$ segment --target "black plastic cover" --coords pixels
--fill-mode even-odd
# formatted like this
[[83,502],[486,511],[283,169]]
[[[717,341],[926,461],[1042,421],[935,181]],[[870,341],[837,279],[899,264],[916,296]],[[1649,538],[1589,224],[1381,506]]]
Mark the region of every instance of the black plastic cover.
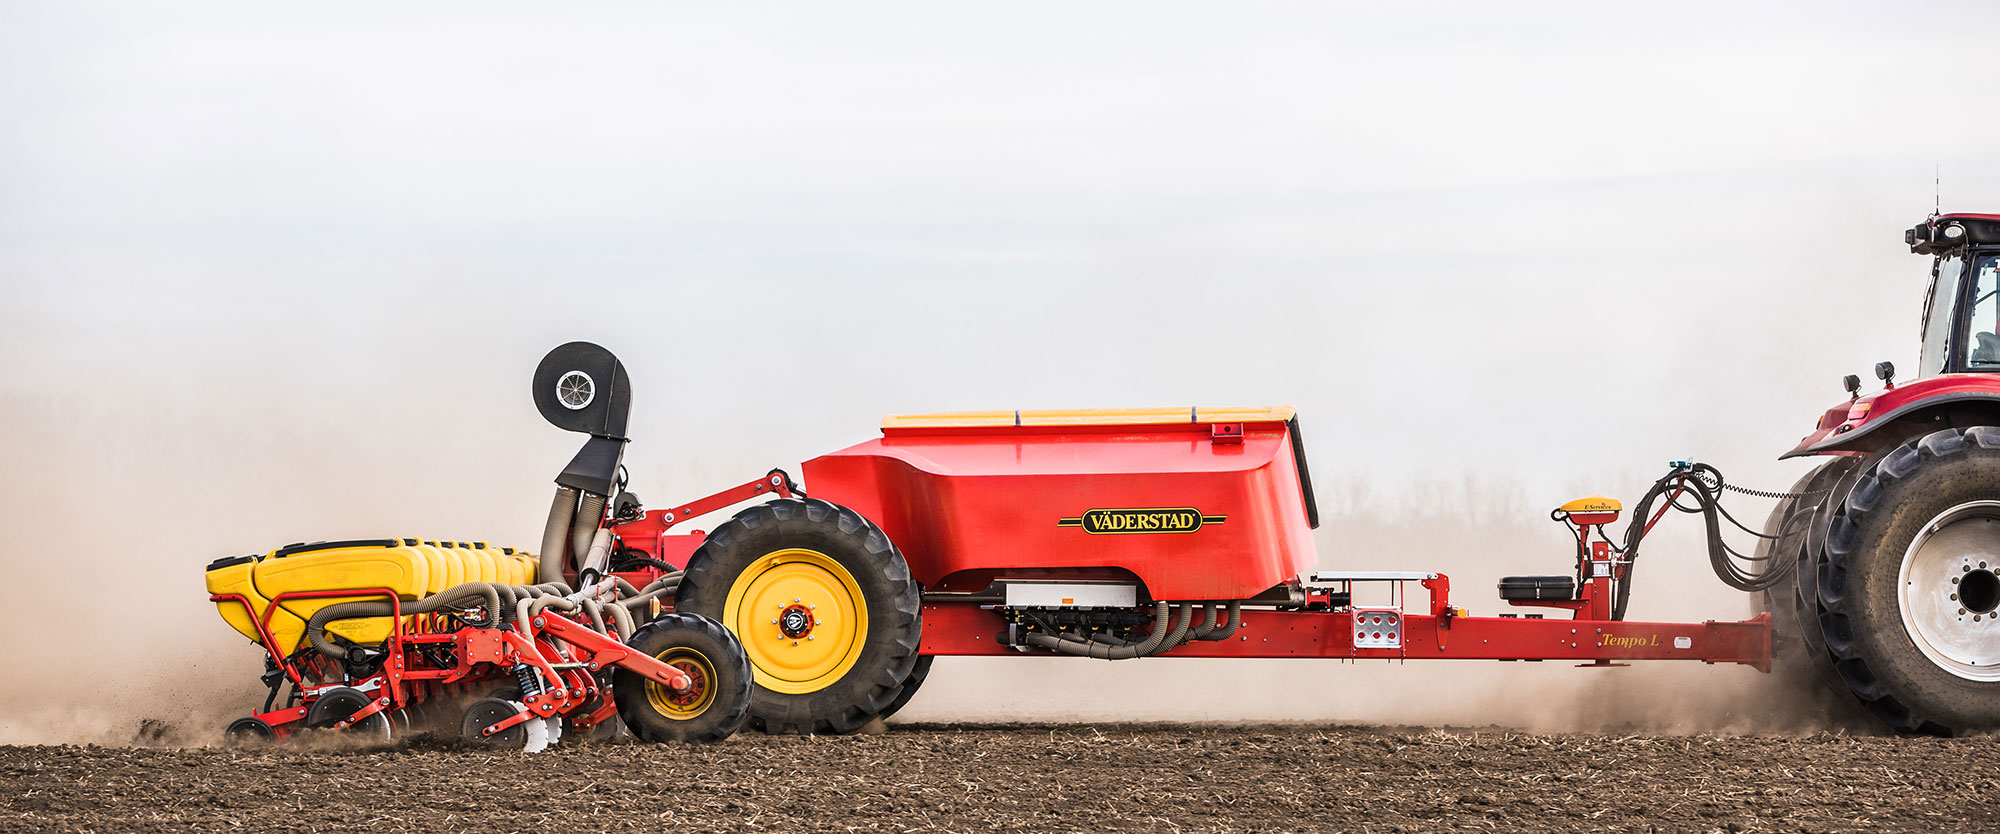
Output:
[[245,555],[247,556],[225,557],[219,558],[208,564],[206,571],[212,571],[228,567],[257,561],[260,557],[255,555]]
[[1302,497],[1309,523],[1309,529],[1317,529],[1320,525],[1320,516],[1309,472],[1302,434],[1298,419],[1295,414],[1286,424],[1292,444],[1295,466],[1299,477]]
[[1504,600],[1573,600],[1576,592],[1574,577],[1565,576],[1511,576],[1501,578],[1498,584],[1500,598]]
[[612,495],[626,440],[599,436],[590,438],[557,478],[556,484],[606,496]]
[[545,356],[534,373],[532,394],[537,407],[546,420],[560,429],[625,440],[631,395],[629,380],[621,363],[609,350],[592,343],[579,341],[561,345]]

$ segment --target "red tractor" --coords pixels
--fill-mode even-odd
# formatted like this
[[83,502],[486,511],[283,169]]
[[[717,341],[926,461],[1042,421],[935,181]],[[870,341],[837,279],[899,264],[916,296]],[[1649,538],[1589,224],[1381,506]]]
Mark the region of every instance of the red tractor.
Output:
[[1858,376],[1844,378],[1850,399],[1824,412],[1812,432],[1784,457],[1824,456],[1827,461],[1801,479],[1772,515],[1764,555],[1776,557],[1771,573],[1788,577],[1764,591],[1780,636],[1780,655],[1816,671],[1840,691],[1850,692],[1871,713],[1901,732],[1951,734],[2000,725],[2000,375],[2000,219],[2000,215],[1950,214],[1934,216],[1904,233],[1912,252],[1932,256],[1932,279],[1924,313],[1920,360],[1913,379],[1898,383],[1894,366],[1886,361],[1874,367],[1883,388],[1863,396]]

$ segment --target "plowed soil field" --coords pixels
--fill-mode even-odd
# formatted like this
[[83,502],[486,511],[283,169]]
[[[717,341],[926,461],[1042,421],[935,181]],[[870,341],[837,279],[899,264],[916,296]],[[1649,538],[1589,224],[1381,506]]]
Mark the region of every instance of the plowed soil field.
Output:
[[902,726],[881,734],[844,737],[769,737],[747,734],[709,748],[604,742],[572,746],[533,756],[420,738],[391,748],[258,749],[45,746],[0,748],[0,828],[26,831],[359,830],[792,831],[1382,831],[1990,831],[2000,824],[2000,757],[1993,736],[1951,740],[1819,735],[1788,737],[1545,735],[1498,730],[1353,727],[1127,725]]

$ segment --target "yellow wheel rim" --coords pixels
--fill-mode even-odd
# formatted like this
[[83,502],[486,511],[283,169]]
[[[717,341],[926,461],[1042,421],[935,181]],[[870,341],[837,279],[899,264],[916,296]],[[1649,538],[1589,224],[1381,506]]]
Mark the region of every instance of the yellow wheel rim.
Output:
[[812,549],[778,549],[756,560],[737,577],[726,597],[723,620],[742,642],[753,668],[754,682],[772,691],[788,694],[815,692],[841,679],[858,660],[866,641],[867,613],[864,597],[852,574],[835,560]]
[[677,692],[658,682],[647,680],[643,686],[650,706],[662,716],[675,720],[689,720],[702,714],[714,700],[715,690],[713,683],[715,679],[714,667],[704,655],[691,648],[675,647],[655,656],[661,662],[679,669],[693,678],[693,685],[685,692]]

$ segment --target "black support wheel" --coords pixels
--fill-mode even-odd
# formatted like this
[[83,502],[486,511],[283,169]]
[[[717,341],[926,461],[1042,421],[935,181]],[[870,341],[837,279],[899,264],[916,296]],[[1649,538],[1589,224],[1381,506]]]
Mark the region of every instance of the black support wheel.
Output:
[[[532,718],[495,732],[487,732],[489,728],[525,711],[524,705],[519,701],[496,697],[488,697],[477,700],[466,706],[459,725],[459,733],[464,740],[505,749],[526,750],[533,746],[536,752],[547,745],[546,726],[538,719]],[[535,735],[540,735],[541,744],[537,747]]]
[[[338,724],[373,703],[375,696],[352,687],[342,686],[323,691],[309,708],[304,719],[305,726],[317,730],[331,730]],[[362,739],[387,741],[391,739],[392,729],[390,718],[386,711],[378,711],[344,728],[346,735]]]
[[267,722],[253,716],[245,716],[232,722],[224,729],[224,745],[228,747],[256,747],[270,744],[275,741],[275,731]]
[[1885,452],[1859,477],[1832,521],[1817,589],[1825,644],[1839,679],[1874,715],[1899,732],[1954,735],[2000,726],[2000,578],[2000,427],[1975,427],[1937,431]]
[[681,612],[661,617],[635,631],[627,645],[689,675],[691,685],[678,691],[620,666],[614,670],[612,692],[620,717],[631,732],[645,741],[711,743],[731,737],[743,724],[752,699],[752,669],[739,640],[712,618]]
[[833,734],[854,732],[897,704],[919,660],[921,593],[902,555],[882,531],[852,510],[817,499],[782,499],[746,509],[715,529],[690,559],[677,595],[676,610],[718,618],[741,639],[753,669],[755,684],[747,726],[768,733]]

